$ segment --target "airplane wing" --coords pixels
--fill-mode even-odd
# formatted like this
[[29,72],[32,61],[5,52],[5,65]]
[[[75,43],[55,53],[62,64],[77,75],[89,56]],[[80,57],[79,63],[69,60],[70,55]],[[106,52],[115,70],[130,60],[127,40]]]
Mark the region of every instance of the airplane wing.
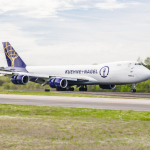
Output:
[[84,76],[72,76],[64,75],[66,76],[55,75],[51,75],[37,74],[25,72],[16,72],[9,70],[1,69],[0,67],[0,74],[11,75],[26,75],[30,77],[30,78],[34,77],[35,78],[42,78],[49,79],[53,77],[58,78],[64,78],[68,80],[78,81],[81,80],[87,81],[92,80],[96,80],[90,77]]
[[82,76],[70,76],[64,75],[66,76],[54,75],[48,75],[40,74],[36,74],[25,72],[13,72],[15,71],[10,72],[10,70],[4,70],[0,69],[0,74],[2,74],[6,76],[11,77],[14,75],[25,75],[29,77],[30,81],[34,82],[39,83],[43,86],[47,84],[51,78],[62,78],[67,80],[68,81],[96,81],[94,78]]
[[4,71],[0,71],[0,75],[1,74],[13,75],[13,73],[11,72]]
[[6,71],[0,71],[0,74],[5,74],[6,76],[9,75],[7,76],[12,75],[12,76],[15,75],[26,75],[30,77],[41,78],[47,78],[48,80],[49,76],[50,75],[46,75],[34,74],[27,73],[25,72],[26,73],[22,72],[12,72],[8,71],[4,70]]

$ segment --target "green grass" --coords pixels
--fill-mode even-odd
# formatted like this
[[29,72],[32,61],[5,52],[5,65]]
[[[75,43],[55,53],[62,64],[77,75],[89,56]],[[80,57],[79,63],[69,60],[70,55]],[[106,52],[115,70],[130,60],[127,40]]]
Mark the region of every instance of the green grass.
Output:
[[8,94],[23,95],[34,95],[49,96],[58,96],[73,97],[84,97],[99,98],[116,98],[131,99],[137,99],[139,98],[130,97],[126,97],[112,96],[96,95],[80,94],[64,93],[51,92],[37,91],[15,91],[11,90],[5,91],[7,90],[2,90],[1,89],[0,94]]
[[16,149],[29,150],[47,150],[51,149],[58,150],[94,150],[101,149],[106,150],[110,149],[114,150],[119,149],[117,150],[126,149],[130,150],[132,149],[136,150],[150,149],[150,125],[149,127],[150,119],[150,112],[125,111],[93,109],[56,107],[39,106],[35,106],[15,105],[0,104],[0,149],[7,149],[12,150]]
[[51,149],[58,150],[89,150],[93,149],[94,150],[101,149],[106,150],[110,149],[115,150],[126,149],[130,150],[131,149],[137,150],[150,149],[150,125],[149,127],[150,119],[150,112],[124,111],[110,110],[106,110],[83,108],[48,107],[46,106],[32,106],[20,105],[0,104],[0,149],[7,149],[12,150],[17,149],[28,150],[32,149],[37,150],[47,150]]
[[118,119],[131,120],[150,121],[150,112],[144,111],[137,111],[127,110],[129,111],[121,110],[114,110],[100,109],[82,108],[63,107],[56,107],[40,106],[28,105],[30,106],[22,105],[18,105],[4,104],[0,104],[0,115],[19,116],[28,117],[32,116],[33,117],[43,117],[45,118],[51,116],[59,118],[64,117],[76,117],[91,118],[110,119]]

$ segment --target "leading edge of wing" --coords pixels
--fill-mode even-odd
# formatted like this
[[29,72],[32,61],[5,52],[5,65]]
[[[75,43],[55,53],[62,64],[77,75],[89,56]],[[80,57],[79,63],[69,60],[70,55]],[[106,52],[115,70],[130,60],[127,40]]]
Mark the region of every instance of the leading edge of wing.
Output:
[[13,74],[13,72],[1,71],[0,70],[0,74],[9,74],[7,75]]
[[0,71],[0,74],[11,75],[26,75],[30,77],[41,78],[47,78],[47,79],[51,77],[48,75],[38,74],[34,74],[21,72],[14,72],[4,71]]
[[0,74],[11,75],[26,75],[30,77],[37,78],[51,79],[52,78],[63,78],[67,80],[74,81],[96,81],[96,79],[92,78],[93,77],[79,76],[65,76],[61,75],[63,76],[59,75],[50,75],[36,74],[21,72],[14,72],[4,71],[0,71]]

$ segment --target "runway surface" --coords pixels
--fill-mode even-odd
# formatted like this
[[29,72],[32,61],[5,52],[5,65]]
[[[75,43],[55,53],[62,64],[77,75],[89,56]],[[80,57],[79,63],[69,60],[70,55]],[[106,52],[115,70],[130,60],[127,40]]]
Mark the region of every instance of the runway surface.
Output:
[[150,111],[150,100],[134,99],[125,99],[107,98],[94,98],[76,97],[69,97],[51,96],[40,96],[22,95],[12,95],[0,94],[0,103],[3,104],[11,104],[30,105],[49,106],[57,106],[68,107],[87,108],[93,108],[104,109],[123,110],[127,110],[146,111]]
[[126,97],[142,98],[149,98],[150,100],[150,93],[141,93],[135,92],[137,93],[125,92],[89,92],[75,91],[62,91],[57,93],[66,93],[77,94],[81,94],[96,95],[100,95],[111,96]]

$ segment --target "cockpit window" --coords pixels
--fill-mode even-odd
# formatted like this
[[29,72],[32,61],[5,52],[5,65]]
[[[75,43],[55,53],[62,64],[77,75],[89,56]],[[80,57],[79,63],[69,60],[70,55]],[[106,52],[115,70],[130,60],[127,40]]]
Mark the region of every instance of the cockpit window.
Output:
[[140,63],[135,63],[135,65],[143,65]]

